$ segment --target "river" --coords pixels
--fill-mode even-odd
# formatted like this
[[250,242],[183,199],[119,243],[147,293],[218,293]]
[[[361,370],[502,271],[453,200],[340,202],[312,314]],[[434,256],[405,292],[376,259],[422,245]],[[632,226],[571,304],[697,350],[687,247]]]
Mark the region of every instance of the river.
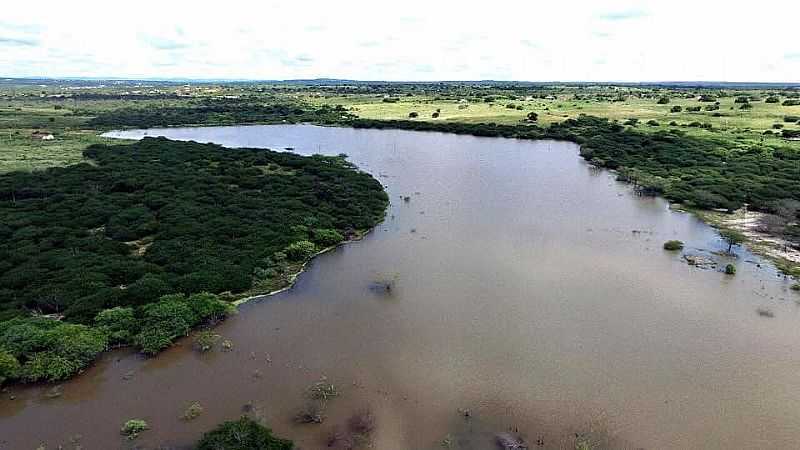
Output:
[[[135,138],[158,135],[236,147],[293,148],[297,153],[349,154],[349,159],[384,183],[392,202],[384,222],[362,240],[317,257],[289,291],[241,305],[240,313],[215,329],[234,344],[231,351],[193,352],[190,339],[148,360],[126,349],[108,353],[85,373],[61,386],[61,395],[49,398],[50,386],[12,387],[0,397],[0,449],[69,448],[188,448],[206,430],[249,409],[281,436],[293,439],[303,449],[325,448],[325,438],[355,411],[369,408],[376,418],[373,448],[383,450],[440,449],[447,438],[455,449],[491,449],[495,433],[517,429],[536,448],[570,448],[577,432],[603,447],[662,449],[793,449],[800,440],[800,298],[770,264],[740,248],[736,260],[708,253],[725,248],[715,230],[691,215],[670,210],[665,200],[638,196],[610,172],[594,169],[578,156],[578,146],[565,142],[517,140],[389,130],[360,130],[299,125],[262,126],[154,129],[111,133],[112,137]],[[304,389],[324,376],[341,392],[329,403],[322,425],[297,425],[291,420],[304,403]],[[714,270],[689,266],[680,254],[662,250],[664,240],[686,241],[685,253],[709,255],[723,264]],[[120,436],[119,427],[129,418],[144,418],[152,427],[132,443]],[[197,400],[205,412],[190,422],[179,419],[186,407]],[[735,277],[720,272],[728,261],[738,266]],[[759,308],[771,311],[775,317],[758,315]],[[392,283],[389,292],[376,283]]]

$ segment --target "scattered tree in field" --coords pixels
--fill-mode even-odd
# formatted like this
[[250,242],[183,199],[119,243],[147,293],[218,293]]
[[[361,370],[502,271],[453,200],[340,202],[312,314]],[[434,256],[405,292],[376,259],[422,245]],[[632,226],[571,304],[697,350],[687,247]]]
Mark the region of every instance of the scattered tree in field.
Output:
[[531,112],[527,114],[526,119],[529,122],[534,122],[538,121],[538,114],[535,112]]
[[417,112],[413,111],[408,114],[409,119],[410,118],[417,118],[419,114]]
[[670,112],[674,113],[678,113],[682,111],[682,107],[679,105],[675,105],[670,108]]
[[779,103],[779,97],[775,96],[770,96],[766,98],[765,103]]
[[669,97],[664,96],[658,99],[657,104],[668,104],[670,101]]
[[440,115],[440,113],[438,112],[433,112],[431,116],[433,118],[438,118]]

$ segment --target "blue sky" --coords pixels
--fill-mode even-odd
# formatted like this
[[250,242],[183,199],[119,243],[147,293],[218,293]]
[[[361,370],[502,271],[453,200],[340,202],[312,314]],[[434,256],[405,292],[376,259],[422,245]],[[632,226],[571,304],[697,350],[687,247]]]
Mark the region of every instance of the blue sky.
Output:
[[740,6],[732,2],[695,0],[651,1],[606,0],[546,2],[497,0],[490,2],[411,0],[400,2],[360,1],[249,1],[203,2],[142,0],[118,6],[108,1],[67,2],[46,0],[37,2],[35,10],[22,1],[4,4],[0,16],[0,77],[33,76],[84,77],[285,79],[326,77],[371,80],[467,80],[486,79],[544,81],[652,81],[683,80],[800,82],[799,1],[765,0]]

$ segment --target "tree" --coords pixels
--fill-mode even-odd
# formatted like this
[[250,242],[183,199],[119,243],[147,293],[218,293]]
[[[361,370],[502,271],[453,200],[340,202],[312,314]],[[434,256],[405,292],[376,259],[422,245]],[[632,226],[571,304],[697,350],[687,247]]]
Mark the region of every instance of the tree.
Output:
[[535,112],[531,112],[527,114],[526,119],[526,120],[530,122],[534,122],[538,121],[538,114]]
[[225,422],[213,430],[204,434],[197,446],[196,450],[292,450],[294,446],[292,441],[281,439],[272,435],[271,430],[244,415],[238,420]]
[[128,307],[117,307],[104,310],[97,314],[95,321],[95,325],[101,330],[107,334],[111,345],[124,345],[130,343],[138,328],[138,323],[134,315],[133,309]]
[[664,96],[658,99],[657,104],[668,104],[670,101],[669,97]]
[[295,261],[301,261],[311,256],[316,250],[316,246],[311,242],[307,240],[302,240],[293,243],[286,247],[285,252],[288,258]]
[[408,114],[409,119],[410,118],[416,118],[418,117],[418,113],[413,111]]
[[719,232],[722,240],[728,244],[727,253],[732,253],[733,246],[737,246],[744,242],[746,238],[745,235],[740,232],[733,230],[723,230]]
[[0,384],[1,386],[6,379],[13,379],[17,377],[20,369],[20,365],[16,357],[6,350],[0,349]]
[[682,111],[682,107],[679,105],[675,105],[671,107],[670,112],[675,113],[681,112]]

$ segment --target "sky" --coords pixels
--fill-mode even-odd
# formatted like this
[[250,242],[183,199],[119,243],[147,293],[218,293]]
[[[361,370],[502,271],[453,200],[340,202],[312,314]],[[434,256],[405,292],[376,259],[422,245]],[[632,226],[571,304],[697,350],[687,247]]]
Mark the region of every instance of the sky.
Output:
[[330,78],[405,81],[465,80],[568,81],[705,81],[800,82],[800,0],[762,0],[758,2],[703,0],[631,1],[626,0],[560,1],[520,1],[496,0],[489,2],[434,0],[379,1],[231,0],[209,2],[173,0],[127,2],[42,0],[35,3],[6,0],[0,9],[0,77],[95,77],[222,79],[275,79]]

